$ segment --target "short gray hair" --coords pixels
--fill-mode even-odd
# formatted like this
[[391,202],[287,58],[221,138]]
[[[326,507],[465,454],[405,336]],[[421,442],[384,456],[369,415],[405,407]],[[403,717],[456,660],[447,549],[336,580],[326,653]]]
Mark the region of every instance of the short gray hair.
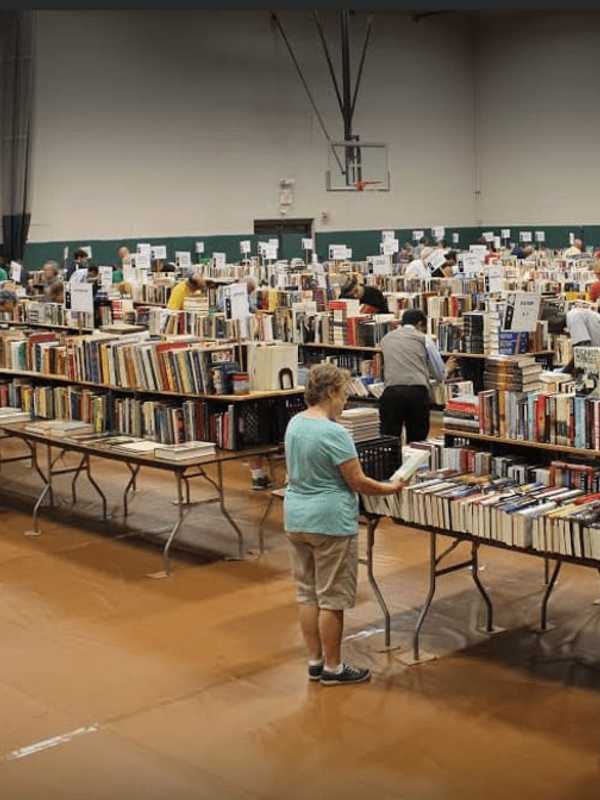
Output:
[[310,370],[307,384],[305,392],[305,399],[308,406],[314,406],[326,400],[332,393],[346,387],[350,379],[350,374],[348,370],[342,369],[330,363],[324,363],[313,366]]

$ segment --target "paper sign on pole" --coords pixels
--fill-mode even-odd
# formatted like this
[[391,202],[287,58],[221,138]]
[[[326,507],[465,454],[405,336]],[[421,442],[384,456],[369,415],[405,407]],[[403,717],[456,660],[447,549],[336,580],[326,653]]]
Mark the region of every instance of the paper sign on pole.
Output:
[[21,283],[22,271],[22,265],[15,261],[10,261],[10,279],[16,283]]
[[504,314],[503,325],[503,330],[515,332],[533,332],[536,330],[541,298],[538,294],[526,292],[508,293]]
[[500,249],[502,246],[501,236],[494,236],[493,244],[496,249]]
[[192,267],[191,253],[188,251],[175,251],[175,259],[177,266],[184,268]]
[[419,241],[423,238],[424,238],[424,230],[413,230],[412,232],[412,236],[413,240],[418,242]]
[[65,262],[68,260],[69,256],[69,246],[65,246],[63,249],[63,262]]
[[80,249],[87,253],[88,257],[88,258],[92,258],[92,247],[88,245],[89,246],[83,246],[78,249]]
[[525,243],[529,243],[532,242],[532,235],[531,231],[521,231],[519,235],[520,237],[520,241]]
[[438,249],[431,252],[425,261],[425,266],[429,268],[431,272],[432,271],[442,266],[446,261],[446,257],[443,251]]
[[536,231],[535,234],[535,241],[539,243],[543,243],[545,240],[545,232],[543,231]]
[[454,232],[453,234],[452,232],[452,243],[456,245],[459,244],[460,238],[460,236],[458,232]]
[[151,251],[152,249],[150,243],[137,243],[137,248],[136,246],[137,253],[147,254],[151,257]]
[[480,272],[482,264],[481,259],[477,253],[470,252],[461,254],[461,259],[463,266],[463,271],[465,275],[476,275]]
[[205,248],[204,243],[203,241],[196,241],[195,244],[195,250],[196,254],[202,254],[205,252]]
[[435,226],[431,228],[432,232],[434,238],[438,241],[443,239],[445,235],[445,227],[443,226]]
[[371,257],[371,261],[373,268],[373,273],[377,275],[391,274],[391,266],[389,256],[386,254],[382,255],[376,256]]
[[352,249],[346,247],[345,250],[345,259],[347,260],[351,260],[352,258]]
[[80,268],[75,270],[71,276],[69,283],[73,285],[77,283],[84,282],[87,280],[87,268]]
[[226,265],[226,254],[221,252],[213,252],[212,256],[215,268],[224,268]]
[[490,231],[482,233],[482,237],[484,238],[486,242],[492,242],[494,238],[494,233],[493,231]]
[[494,293],[502,291],[504,278],[504,267],[497,265],[490,266],[485,275],[485,279],[486,291],[490,293]]
[[240,252],[243,254],[249,254],[251,251],[251,241],[249,240],[244,240],[240,241]]
[[501,229],[501,238],[504,239],[510,239],[511,233],[511,229],[506,228],[502,228],[504,229]]
[[575,238],[575,234],[572,232],[570,232],[569,235],[569,243],[572,247],[574,244]]
[[103,289],[109,290],[112,285],[113,270],[113,266],[99,266],[98,270],[99,272],[100,283]]
[[302,250],[307,251],[313,251],[314,249],[314,244],[312,239],[310,238],[302,238]]
[[93,313],[94,309],[93,302],[93,287],[91,283],[83,282],[71,283],[70,289],[71,301],[71,312]]
[[137,274],[134,268],[130,262],[129,264],[123,264],[123,276],[124,282],[128,283],[137,284],[138,282]]
[[247,285],[245,282],[231,284],[223,289],[224,307],[225,316],[227,319],[238,320],[246,319],[250,315],[249,308]]
[[382,242],[391,241],[395,240],[395,231],[391,230],[386,230],[381,232],[381,234]]
[[157,245],[155,246],[151,246],[151,258],[154,260],[165,260],[167,257],[167,249],[165,245]]
[[347,258],[347,250],[346,245],[329,245],[329,260],[343,260]]
[[470,245],[469,250],[470,253],[475,254],[479,256],[480,260],[482,260],[486,257],[488,253],[488,249],[486,245]]
[[136,268],[149,270],[151,267],[151,254],[146,252],[142,253],[138,253],[134,256]]
[[276,260],[278,251],[278,245],[270,242],[264,247],[264,257],[268,260]]

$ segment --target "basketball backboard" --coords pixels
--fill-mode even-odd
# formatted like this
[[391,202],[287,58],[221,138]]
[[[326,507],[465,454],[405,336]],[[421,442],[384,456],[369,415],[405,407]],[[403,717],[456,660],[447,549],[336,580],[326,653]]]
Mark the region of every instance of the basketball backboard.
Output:
[[390,191],[390,179],[388,163],[387,145],[382,143],[351,141],[349,142],[332,142],[328,149],[328,169],[326,175],[326,190],[331,191]]

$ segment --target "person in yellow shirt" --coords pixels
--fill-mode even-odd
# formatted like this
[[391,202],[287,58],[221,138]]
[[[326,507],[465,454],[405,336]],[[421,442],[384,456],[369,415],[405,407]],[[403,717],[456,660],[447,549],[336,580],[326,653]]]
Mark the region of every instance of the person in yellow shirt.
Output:
[[206,289],[206,281],[202,276],[195,274],[191,274],[186,280],[179,283],[172,290],[167,306],[171,310],[183,310],[184,304],[184,299],[198,291]]

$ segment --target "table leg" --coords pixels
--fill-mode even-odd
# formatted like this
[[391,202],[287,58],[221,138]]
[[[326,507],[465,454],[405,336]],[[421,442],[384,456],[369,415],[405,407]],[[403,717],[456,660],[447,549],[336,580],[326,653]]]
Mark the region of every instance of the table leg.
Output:
[[46,477],[40,468],[37,456],[37,449],[35,445],[28,442],[31,451],[32,463],[35,469],[42,481],[43,487],[37,500],[33,507],[32,516],[32,528],[25,531],[25,536],[38,536],[42,534],[42,530],[39,527],[39,511],[47,495],[51,495],[52,491],[51,478],[51,457],[50,448],[48,448],[48,461],[49,473]]
[[123,498],[124,518],[126,519],[128,515],[128,494],[131,489],[135,494],[136,488],[137,476],[140,469],[140,464],[133,467],[129,464],[127,464],[131,472],[131,476],[129,481],[126,486],[123,494]]
[[85,469],[88,480],[92,486],[100,496],[102,501],[103,515],[103,520],[107,520],[107,500],[105,495],[96,481],[93,477],[91,473],[91,468],[90,457],[88,454],[85,458]]
[[47,452],[47,478],[49,486],[50,507],[54,508],[55,504],[54,497],[54,493],[52,483],[53,462],[52,461],[52,448],[51,444],[47,444],[46,448]]
[[219,503],[221,512],[233,528],[236,533],[238,540],[238,555],[240,560],[243,560],[245,556],[245,550],[243,534],[238,526],[227,511],[224,501],[223,474],[222,464],[219,460],[217,464],[218,483],[217,487],[219,495]]
[[415,661],[419,661],[419,639],[421,630],[430,607],[436,590],[437,564],[436,552],[437,540],[437,535],[435,531],[430,531],[430,571],[429,569],[430,582],[428,594],[424,605],[419,615],[416,626],[413,638],[413,656]]
[[486,605],[487,613],[486,631],[490,633],[493,632],[493,606],[490,598],[481,582],[478,574],[479,570],[478,555],[479,543],[473,541],[472,546],[472,577]]
[[547,613],[548,603],[560,571],[562,564],[561,560],[557,558],[552,575],[548,584],[542,601],[540,630],[544,632],[548,630],[547,619]]
[[368,520],[367,529],[367,558],[366,562],[368,578],[369,583],[374,593],[379,606],[384,616],[385,636],[385,646],[390,648],[391,640],[391,616],[385,600],[374,575],[373,566],[373,560],[375,540],[375,533],[380,520],[377,518]]
[[550,576],[549,568],[550,566],[550,561],[548,557],[544,557],[544,584],[547,586],[549,582]]
[[86,457],[84,454],[81,459],[80,463],[73,477],[72,482],[71,491],[72,489],[72,502],[74,506],[77,502],[76,487],[76,483],[79,476],[81,472],[85,465]]
[[182,485],[183,479],[180,471],[175,471],[177,503],[177,518],[169,535],[163,550],[163,570],[152,574],[148,577],[157,578],[169,577],[171,573],[170,559],[169,554],[171,546],[176,536],[180,529],[185,517],[187,511],[184,507]]
[[266,507],[264,512],[259,523],[258,531],[258,535],[259,551],[260,555],[264,554],[265,548],[264,526],[269,515],[274,502],[274,495],[271,493]]

